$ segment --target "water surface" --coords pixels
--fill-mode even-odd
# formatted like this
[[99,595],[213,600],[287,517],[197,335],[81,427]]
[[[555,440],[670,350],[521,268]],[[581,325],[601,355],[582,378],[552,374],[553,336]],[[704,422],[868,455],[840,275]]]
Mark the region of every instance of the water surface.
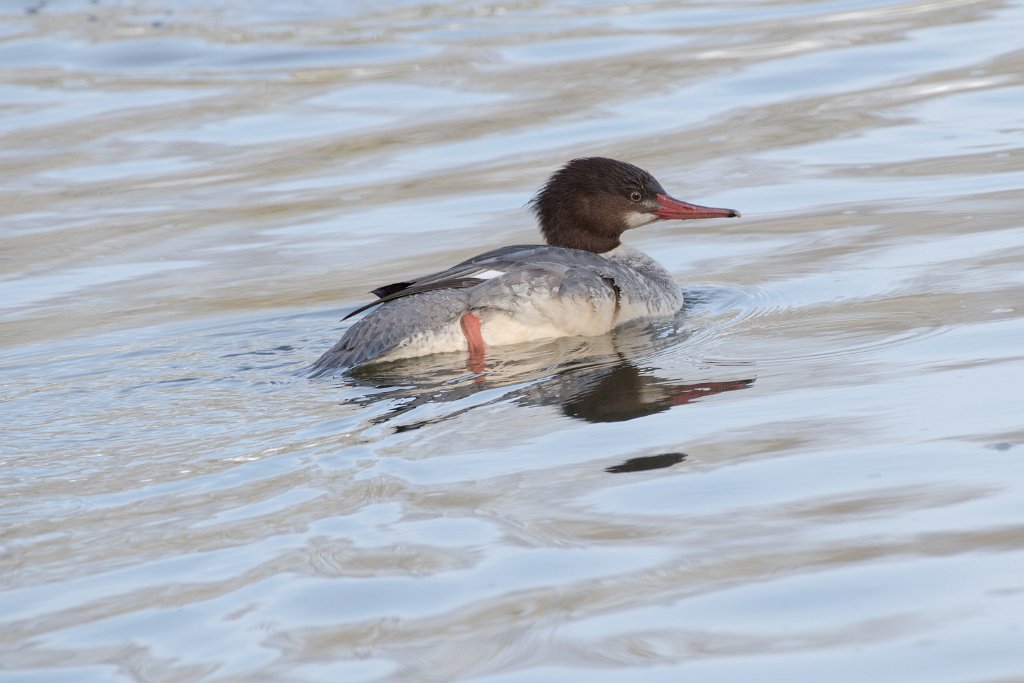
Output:
[[[738,681],[1006,681],[1024,678],[1024,431],[1020,397],[1024,371],[1024,61],[1021,2],[522,2],[178,3],[39,0],[0,7],[0,680],[25,681]],[[501,245],[538,239],[524,203],[555,167],[582,154],[619,157],[651,170],[671,193],[691,201],[741,209],[743,220],[653,224],[628,237],[675,273],[690,302],[678,320],[632,325],[602,338],[493,350],[480,377],[456,354],[396,365],[358,376],[309,380],[302,371],[343,333],[342,316],[367,300],[367,290]]]

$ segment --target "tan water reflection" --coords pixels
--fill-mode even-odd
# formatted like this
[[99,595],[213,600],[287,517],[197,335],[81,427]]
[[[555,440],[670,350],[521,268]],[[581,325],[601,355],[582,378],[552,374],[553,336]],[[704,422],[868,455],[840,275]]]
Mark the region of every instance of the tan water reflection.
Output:
[[[4,680],[558,681],[685,680],[994,681],[1020,678],[1024,544],[1019,386],[1024,379],[1023,56],[1020,2],[942,2],[536,3],[120,3],[67,0],[0,7],[0,663]],[[363,380],[309,381],[301,371],[339,336],[338,319],[373,287],[499,246],[538,239],[522,205],[553,168],[582,153],[621,157],[649,169],[681,195],[743,210],[743,221],[645,228],[629,238],[676,273],[691,303],[683,325],[514,352],[476,379],[459,359]]]

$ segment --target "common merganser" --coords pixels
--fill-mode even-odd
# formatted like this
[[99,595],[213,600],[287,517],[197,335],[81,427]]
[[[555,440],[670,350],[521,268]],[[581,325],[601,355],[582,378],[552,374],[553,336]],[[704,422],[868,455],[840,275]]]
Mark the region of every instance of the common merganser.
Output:
[[351,312],[346,319],[372,307],[378,307],[350,327],[338,342],[311,366],[313,377],[370,363],[444,352],[466,351],[479,362],[486,347],[563,336],[597,336],[633,319],[676,315],[684,303],[681,289],[664,267],[642,252],[619,242],[623,232],[658,220],[740,217],[737,210],[699,206],[673,199],[651,174],[629,163],[601,157],[573,159],[553,174],[530,202],[547,245],[516,245],[488,251],[441,272],[385,285],[371,291],[378,299]]

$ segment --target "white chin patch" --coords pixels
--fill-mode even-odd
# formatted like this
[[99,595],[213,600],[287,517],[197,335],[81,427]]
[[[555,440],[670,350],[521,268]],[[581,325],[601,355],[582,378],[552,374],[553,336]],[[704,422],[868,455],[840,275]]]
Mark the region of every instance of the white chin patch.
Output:
[[625,216],[626,223],[630,229],[640,227],[656,220],[657,220],[657,216],[652,213],[643,213],[634,211],[630,211]]

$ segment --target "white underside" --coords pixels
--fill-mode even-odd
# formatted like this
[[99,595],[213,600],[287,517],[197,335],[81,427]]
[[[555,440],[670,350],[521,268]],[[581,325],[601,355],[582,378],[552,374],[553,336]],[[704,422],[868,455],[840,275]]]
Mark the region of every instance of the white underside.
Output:
[[[589,310],[583,315],[565,315],[561,324],[557,324],[551,320],[524,319],[502,312],[489,315],[481,314],[481,335],[486,346],[502,346],[568,336],[592,337],[606,334],[618,325],[636,318],[649,316],[651,312],[647,309],[628,310],[622,309],[616,317],[614,310],[600,311]],[[376,360],[394,360],[438,353],[468,351],[469,344],[460,324],[456,322],[425,334],[412,336],[395,349]]]
[[[570,331],[563,327],[552,323],[526,324],[506,316],[481,321],[481,335],[486,346],[502,346],[568,336],[597,336],[612,330],[611,326],[594,327],[590,329],[580,328]],[[467,351],[469,346],[460,324],[456,323],[435,331],[429,334],[415,336],[408,339],[395,349],[375,360],[394,360],[438,353]]]

